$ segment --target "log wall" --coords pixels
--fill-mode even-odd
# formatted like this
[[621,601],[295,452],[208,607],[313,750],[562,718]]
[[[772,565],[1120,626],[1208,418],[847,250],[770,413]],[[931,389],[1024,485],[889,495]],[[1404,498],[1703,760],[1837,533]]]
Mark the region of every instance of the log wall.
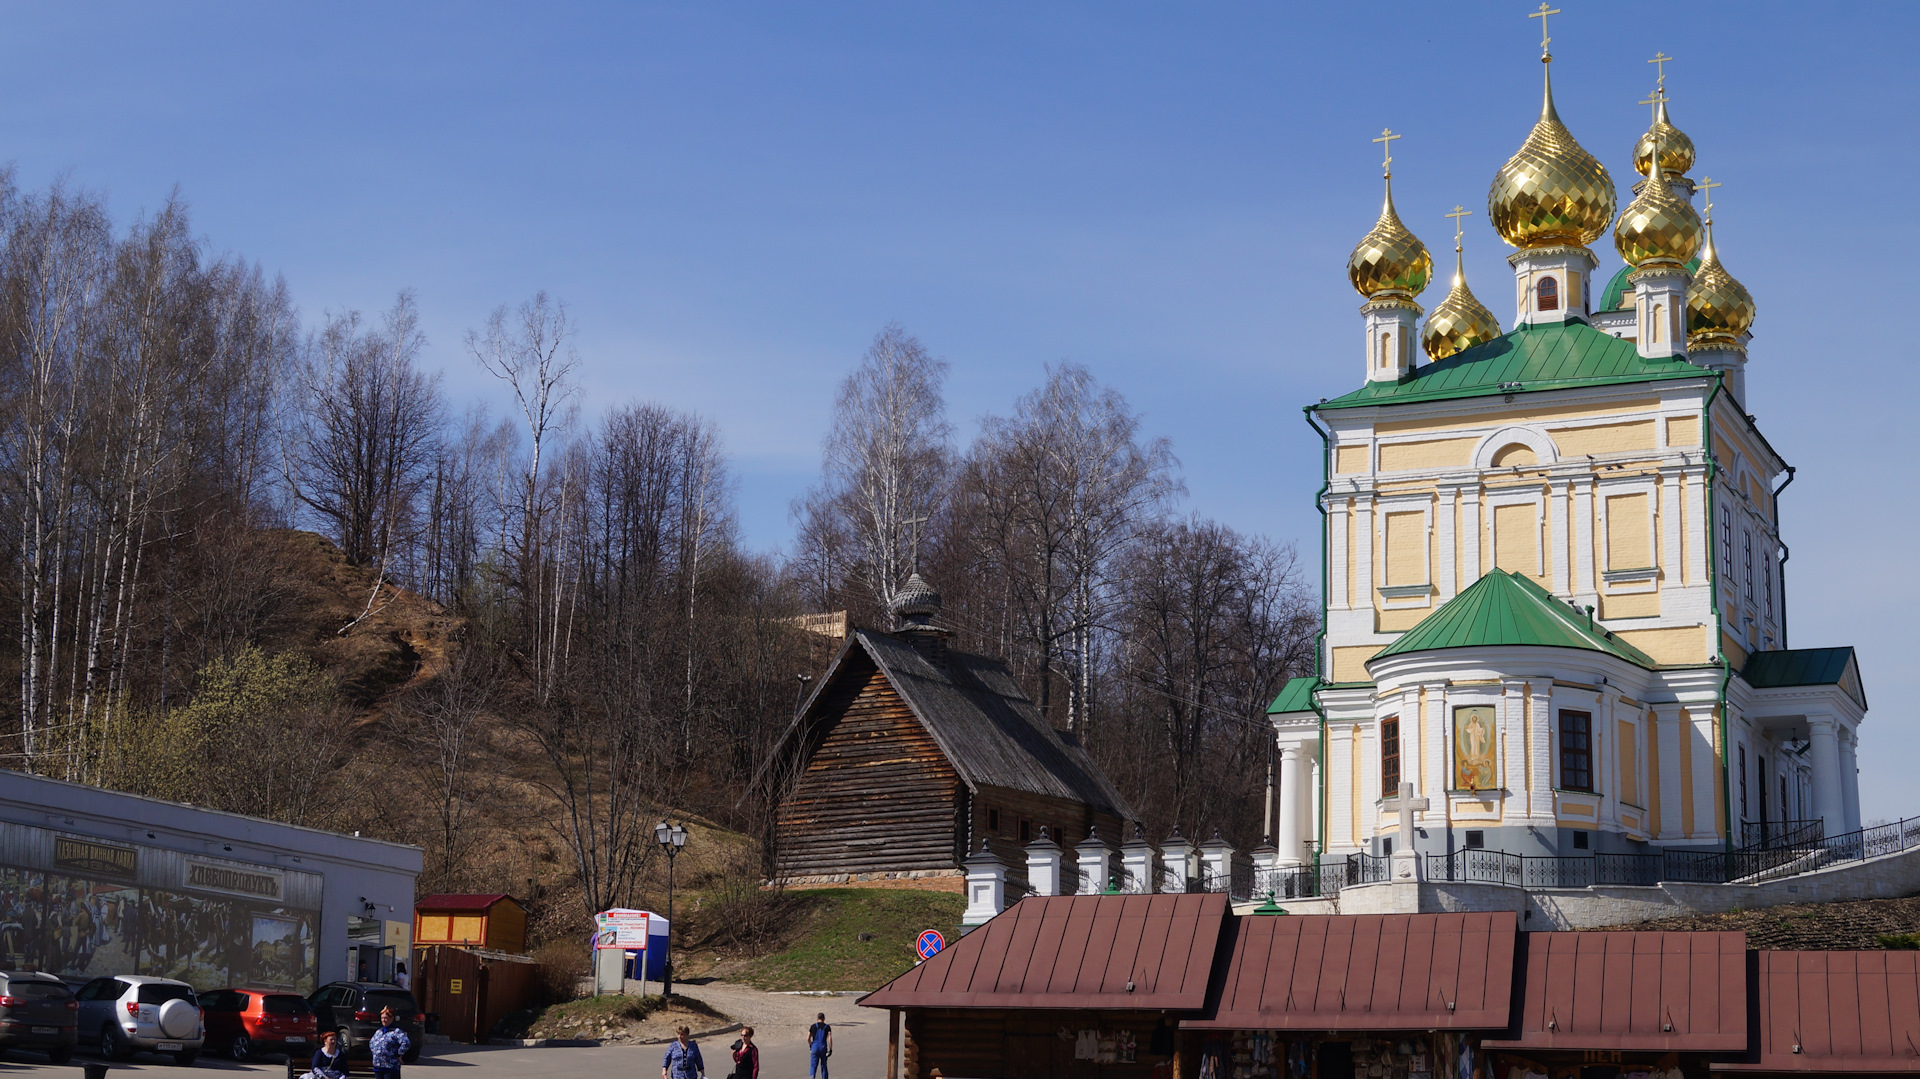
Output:
[[[942,1077],[999,1077],[1003,1079],[1155,1079],[1155,1064],[1171,1064],[1172,1056],[1151,1053],[1152,1032],[1161,1017],[1154,1013],[1089,1012],[998,1009],[906,1009],[904,1079],[931,1079],[936,1068]],[[1134,1034],[1137,1059],[1132,1063],[1103,1063],[1074,1059],[1074,1035],[1087,1028],[1111,1035],[1123,1030]]]
[[1009,881],[1027,887],[1025,844],[1038,839],[1042,825],[1048,830],[1049,837],[1066,851],[1071,865],[1071,847],[1086,838],[1090,827],[1097,827],[1099,833],[1113,848],[1119,846],[1123,822],[1117,817],[1097,812],[1084,803],[1003,788],[983,787],[972,799],[972,848],[977,851],[981,838],[987,840],[996,855],[1009,865]]
[[847,677],[819,707],[822,714],[841,718],[813,736],[816,746],[792,794],[781,805],[777,821],[776,874],[791,877],[957,869],[962,803],[960,779],[938,746],[882,674],[869,665],[864,676]]

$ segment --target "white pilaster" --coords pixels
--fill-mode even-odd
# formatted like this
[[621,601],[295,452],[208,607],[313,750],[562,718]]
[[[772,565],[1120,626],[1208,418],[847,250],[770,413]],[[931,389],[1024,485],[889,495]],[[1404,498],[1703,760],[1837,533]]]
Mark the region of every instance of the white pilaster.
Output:
[[1722,767],[1715,751],[1715,718],[1711,706],[1695,705],[1689,708],[1688,736],[1692,739],[1691,752],[1694,827],[1690,839],[1701,840],[1716,840],[1721,838],[1716,828],[1716,815],[1720,808],[1717,802]]
[[1682,552],[1680,509],[1681,497],[1679,475],[1676,471],[1665,471],[1661,477],[1659,506],[1661,548],[1656,555],[1656,564],[1661,570],[1659,585],[1662,592],[1662,612],[1670,611],[1669,603],[1677,602],[1676,595],[1683,586],[1680,571]]
[[1438,503],[1435,509],[1436,532],[1435,557],[1438,563],[1436,580],[1440,588],[1436,605],[1445,603],[1457,593],[1456,566],[1458,543],[1456,536],[1456,507],[1458,488],[1441,484],[1438,490]]
[[1150,894],[1156,892],[1160,882],[1156,864],[1156,850],[1136,832],[1134,839],[1122,845],[1120,855],[1125,884],[1124,890],[1138,894]]
[[1690,587],[1705,588],[1708,581],[1708,569],[1707,562],[1710,530],[1717,526],[1706,518],[1706,482],[1704,469],[1689,469],[1685,487],[1686,515],[1689,537],[1687,561],[1687,583]]
[[1598,606],[1595,577],[1593,523],[1594,515],[1592,476],[1581,476],[1572,481],[1574,529],[1574,575],[1571,584],[1571,593],[1577,604]]
[[1551,570],[1551,590],[1555,595],[1564,596],[1569,595],[1568,536],[1568,506],[1569,484],[1565,482],[1551,484],[1551,526],[1549,530],[1552,549],[1550,562]]
[[1343,496],[1328,498],[1327,514],[1328,532],[1327,549],[1328,569],[1329,607],[1333,609],[1347,609],[1351,603],[1347,588],[1348,576],[1348,500]]
[[1659,785],[1660,829],[1657,838],[1663,841],[1677,841],[1685,838],[1682,797],[1682,775],[1680,750],[1682,735],[1679,705],[1664,705],[1654,708],[1659,759]]
[[1481,497],[1478,485],[1464,489],[1461,507],[1461,559],[1465,578],[1459,582],[1462,588],[1468,587],[1479,580],[1483,573],[1481,557],[1483,530],[1481,526]]
[[1852,731],[1842,730],[1839,737],[1840,761],[1840,783],[1847,832],[1858,831],[1862,826],[1858,790],[1858,770],[1856,752],[1856,740]]
[[1183,893],[1189,890],[1189,880],[1193,873],[1193,860],[1194,844],[1180,835],[1177,828],[1161,846],[1162,866],[1162,877],[1160,891],[1170,893]]
[[1373,607],[1374,523],[1374,495],[1369,491],[1357,496],[1354,501],[1353,540],[1355,565],[1354,570],[1355,594],[1348,599],[1350,607],[1364,609]]

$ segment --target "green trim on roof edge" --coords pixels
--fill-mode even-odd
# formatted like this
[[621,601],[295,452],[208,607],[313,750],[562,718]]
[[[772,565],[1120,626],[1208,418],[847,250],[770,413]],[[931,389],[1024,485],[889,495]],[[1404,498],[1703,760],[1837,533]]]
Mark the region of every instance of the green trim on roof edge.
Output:
[[1385,657],[1430,650],[1498,646],[1525,646],[1571,648],[1605,653],[1649,670],[1660,666],[1651,657],[1566,604],[1523,575],[1495,569],[1434,611],[1369,660],[1368,664]]
[[1419,367],[1399,382],[1374,382],[1317,406],[1321,410],[1507,394],[1566,388],[1693,378],[1712,378],[1714,373],[1682,359],[1643,359],[1634,343],[1595,329],[1580,320],[1570,320],[1561,324],[1522,327],[1441,361]]
[[1312,694],[1320,685],[1320,680],[1313,676],[1294,677],[1288,681],[1267,710],[1268,715],[1295,712],[1312,711]]
[[[1599,302],[1593,309],[1597,311],[1609,311],[1623,309],[1622,300],[1629,289],[1627,279],[1634,269],[1632,266],[1623,265],[1612,277],[1603,291]],[[1688,273],[1697,273],[1701,260],[1696,256],[1685,265]]]

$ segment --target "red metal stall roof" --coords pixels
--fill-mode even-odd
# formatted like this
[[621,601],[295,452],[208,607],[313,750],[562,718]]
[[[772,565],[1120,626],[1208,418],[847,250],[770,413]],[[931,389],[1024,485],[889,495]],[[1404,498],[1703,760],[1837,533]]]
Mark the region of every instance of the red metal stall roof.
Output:
[[1513,912],[1467,914],[1250,916],[1238,919],[1219,998],[1201,1017],[1181,1021],[1184,1029],[1421,1030],[1507,1027],[1510,1015],[1516,916]]
[[1198,1010],[1204,1006],[1213,962],[1229,907],[1224,894],[1027,897],[918,966],[858,1001],[868,1007],[1005,1008],[1009,1007],[1102,1010]]
[[1537,932],[1523,935],[1526,969],[1518,1039],[1484,1041],[1487,1048],[1718,1052],[1742,1052],[1747,1046],[1745,939],[1741,932]]
[[1758,1061],[1713,1065],[1715,1071],[1844,1073],[1920,1071],[1920,952],[1825,952],[1761,951],[1758,956]]

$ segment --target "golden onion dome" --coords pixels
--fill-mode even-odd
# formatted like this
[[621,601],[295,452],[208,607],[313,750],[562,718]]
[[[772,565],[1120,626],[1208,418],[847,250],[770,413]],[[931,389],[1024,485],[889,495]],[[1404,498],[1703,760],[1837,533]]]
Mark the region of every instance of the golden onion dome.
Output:
[[1690,350],[1738,350],[1743,347],[1740,339],[1750,331],[1756,317],[1756,306],[1749,292],[1725,270],[1718,259],[1709,221],[1699,267],[1688,289],[1687,302],[1688,346]]
[[1398,217],[1393,203],[1389,175],[1382,211],[1375,225],[1358,244],[1350,256],[1348,268],[1350,280],[1358,292],[1370,300],[1398,296],[1410,299],[1425,289],[1432,274],[1432,259],[1425,245],[1407,229]]
[[1689,201],[1677,196],[1666,179],[1663,167],[1656,160],[1652,173],[1641,185],[1639,194],[1621,215],[1613,230],[1616,250],[1629,265],[1638,268],[1649,265],[1684,265],[1699,249],[1703,234],[1701,220]]
[[1422,335],[1422,346],[1427,355],[1434,361],[1445,359],[1467,349],[1499,337],[1502,331],[1495,315],[1472,294],[1465,281],[1459,248],[1456,246],[1456,269],[1448,295],[1428,316]]
[[1605,232],[1617,205],[1614,185],[1606,168],[1579,145],[1557,116],[1548,75],[1540,117],[1517,153],[1496,173],[1488,197],[1490,219],[1498,234],[1509,244],[1520,249],[1563,245],[1586,246]]
[[1665,99],[1657,101],[1654,121],[1651,127],[1637,142],[1633,154],[1634,167],[1641,176],[1650,175],[1655,145],[1660,147],[1660,166],[1669,176],[1684,176],[1696,161],[1695,147],[1690,138],[1670,123]]

